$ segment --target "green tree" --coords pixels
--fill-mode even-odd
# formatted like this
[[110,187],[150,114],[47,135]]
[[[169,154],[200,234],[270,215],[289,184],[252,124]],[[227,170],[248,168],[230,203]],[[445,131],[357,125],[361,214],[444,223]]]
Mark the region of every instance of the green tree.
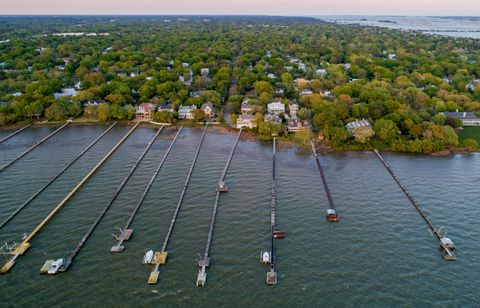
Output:
[[374,126],[374,130],[375,134],[376,135],[382,140],[388,143],[389,143],[398,136],[398,128],[396,124],[392,121],[387,119],[380,119],[375,122]]
[[98,119],[101,121],[107,121],[110,117],[110,109],[108,104],[106,103],[100,103],[97,109]]
[[166,110],[160,110],[156,112],[154,116],[155,121],[162,123],[170,123],[170,124],[174,123],[174,115],[173,113]]
[[258,125],[258,130],[259,134],[266,136],[278,135],[278,132],[279,134],[281,127],[280,125],[281,124],[264,121]]
[[374,135],[374,132],[372,128],[367,126],[359,126],[352,129],[352,135],[356,138],[354,139],[360,143],[364,144],[370,141],[371,137],[375,136]]
[[469,138],[468,138],[463,141],[463,147],[465,147],[469,152],[475,151],[479,149],[479,145],[477,141],[473,139]]

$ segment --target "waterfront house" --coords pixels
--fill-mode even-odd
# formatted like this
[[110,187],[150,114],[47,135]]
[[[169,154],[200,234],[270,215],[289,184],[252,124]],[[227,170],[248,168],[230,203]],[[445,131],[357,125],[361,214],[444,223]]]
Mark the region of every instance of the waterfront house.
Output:
[[206,118],[211,118],[215,117],[215,109],[212,103],[211,102],[207,102],[207,103],[202,104],[201,109],[204,111]]
[[150,121],[154,118],[153,117],[156,107],[154,104],[150,103],[142,103],[136,107],[135,116],[136,120],[146,121]]
[[74,88],[65,88],[61,90],[63,91],[62,92],[56,93],[54,93],[54,98],[57,100],[61,98],[68,97],[76,96],[77,92]]
[[173,113],[175,111],[174,108],[173,104],[165,102],[166,103],[161,104],[158,109],[160,111],[167,111]]
[[285,113],[285,106],[283,103],[279,102],[273,102],[269,104],[268,105],[268,112],[271,114],[276,114]]
[[191,120],[194,119],[193,113],[193,109],[194,110],[198,108],[194,105],[189,106],[185,106],[181,105],[179,108],[178,113],[178,118],[183,119],[187,119]]
[[301,130],[310,128],[311,126],[310,122],[307,120],[301,120],[296,118],[292,118],[288,120],[288,131],[291,132],[296,132]]
[[477,115],[473,112],[442,112],[445,116],[455,118],[462,121],[462,126],[480,126],[480,118],[476,116]]
[[264,120],[265,122],[269,122],[277,124],[281,124],[282,123],[282,119],[279,115],[275,114],[268,114],[264,116]]
[[371,129],[371,125],[368,120],[364,119],[360,120],[358,120],[351,122],[348,123],[344,126],[350,131],[352,131],[354,128],[363,126],[366,127],[370,127]]
[[257,127],[257,125],[256,120],[254,115],[250,115],[246,114],[248,115],[239,115],[237,119],[237,128],[253,128]]
[[255,106],[253,105],[248,104],[244,103],[242,103],[241,108],[242,115],[243,114],[252,114],[255,110]]

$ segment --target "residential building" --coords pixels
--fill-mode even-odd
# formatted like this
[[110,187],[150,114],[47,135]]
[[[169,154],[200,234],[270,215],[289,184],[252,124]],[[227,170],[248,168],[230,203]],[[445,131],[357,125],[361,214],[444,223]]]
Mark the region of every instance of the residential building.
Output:
[[279,115],[275,114],[268,114],[264,116],[264,120],[265,122],[269,122],[273,123],[280,124],[282,123],[282,119]]
[[276,88],[275,90],[275,94],[281,96],[285,95],[284,94],[284,90],[281,88]]
[[388,57],[390,60],[395,60],[397,57],[397,55],[395,54],[389,54]]
[[205,78],[208,77],[210,73],[209,68],[202,68],[201,71],[201,76]]
[[269,104],[268,105],[268,112],[271,114],[276,114],[285,113],[285,106],[283,103],[279,102],[273,102]]
[[318,69],[316,72],[317,75],[322,77],[326,76],[327,72],[326,69],[321,68],[323,69]]
[[305,89],[301,91],[300,95],[303,96],[308,95],[312,95],[313,93],[313,91],[309,89]]
[[358,120],[351,122],[348,123],[344,126],[350,131],[354,129],[354,128],[363,126],[366,127],[370,127],[371,129],[371,125],[368,120],[364,119],[360,120]]
[[237,128],[253,128],[257,127],[257,125],[256,120],[254,115],[239,115],[237,119]]
[[288,131],[291,132],[296,132],[300,130],[310,128],[311,126],[310,122],[307,120],[293,119],[293,118],[288,120]]
[[255,107],[254,105],[246,104],[247,103],[242,103],[241,108],[241,113],[245,115],[246,114],[251,114],[255,111]]
[[142,103],[136,107],[135,118],[138,120],[145,120],[149,121],[153,119],[153,117],[156,107],[154,104],[150,103]]
[[299,110],[299,105],[295,101],[291,101],[288,103],[290,115],[292,118],[296,118],[298,110]]
[[73,88],[66,88],[62,89],[62,92],[58,93],[54,93],[54,98],[58,100],[58,99],[66,97],[71,97],[76,95],[77,93],[77,91]]
[[178,113],[178,118],[183,119],[190,119],[188,120],[194,119],[193,113],[193,109],[194,110],[198,108],[194,105],[189,106],[185,106],[181,105],[179,108]]
[[174,108],[173,104],[165,102],[166,103],[161,104],[158,109],[160,111],[167,111],[173,113],[175,111]]
[[211,102],[207,102],[207,103],[202,104],[201,109],[204,111],[206,118],[211,118],[215,117],[215,109],[212,103]]
[[480,126],[480,118],[476,116],[474,112],[442,112],[445,116],[455,118],[462,121],[462,126]]

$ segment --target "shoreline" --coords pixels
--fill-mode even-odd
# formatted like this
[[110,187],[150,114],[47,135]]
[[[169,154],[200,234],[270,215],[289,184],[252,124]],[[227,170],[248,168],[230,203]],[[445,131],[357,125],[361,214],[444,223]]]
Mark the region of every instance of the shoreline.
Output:
[[[469,151],[464,148],[449,148],[439,151],[428,153],[418,153],[400,152],[389,149],[382,149],[381,151],[385,153],[393,153],[413,155],[421,155],[433,157],[445,157],[458,154],[475,154],[480,152],[480,151]],[[19,129],[30,123],[34,126],[40,127],[43,126],[56,126],[64,124],[66,121],[54,121],[50,122],[36,121],[24,121],[8,125],[0,126],[0,131]],[[364,151],[368,152],[374,149],[346,149],[342,150],[336,149],[323,142],[316,144],[317,151],[322,154],[331,153],[343,153]],[[144,121],[140,124],[147,127],[157,127],[163,125],[170,127],[177,128],[183,125],[195,129],[199,129],[203,126],[205,122],[201,123],[185,123],[185,122],[169,124],[164,124]],[[259,135],[254,132],[245,129],[242,134],[241,140],[258,141],[268,141],[273,140],[273,137]],[[230,133],[239,131],[225,123],[217,123],[209,125],[210,128],[215,128],[214,132],[221,133]],[[281,149],[285,149],[297,147],[306,149],[307,148],[293,141],[279,136],[277,139]],[[73,120],[70,125],[74,126],[105,125],[116,121],[107,121],[103,122],[94,120],[82,120],[79,121]],[[119,120],[117,124],[122,125],[131,126],[138,121],[124,120]]]

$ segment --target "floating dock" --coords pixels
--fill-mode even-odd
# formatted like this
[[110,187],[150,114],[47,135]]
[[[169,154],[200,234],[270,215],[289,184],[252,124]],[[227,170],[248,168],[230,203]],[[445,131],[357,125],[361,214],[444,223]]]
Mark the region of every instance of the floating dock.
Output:
[[231,163],[232,159],[240,137],[242,132],[241,128],[232,147],[232,148],[221,176],[216,190],[216,195],[211,218],[208,235],[203,256],[198,263],[199,268],[199,272],[197,276],[197,286],[205,286],[206,282],[206,275],[207,277],[206,269],[210,264],[210,258],[209,254],[213,235],[214,228],[219,201],[220,194],[223,192],[227,192],[228,188],[225,184],[225,178],[229,167]]
[[312,151],[316,160],[317,165],[322,181],[323,185],[328,201],[329,205],[329,209],[327,211],[326,217],[328,221],[333,222],[338,222],[339,220],[338,215],[336,211],[327,181],[322,167],[318,156],[316,150],[313,140],[312,143],[311,141]]
[[427,224],[432,233],[437,237],[440,242],[440,247],[442,250],[442,257],[446,260],[451,260],[449,261],[458,260],[454,252],[455,246],[451,240],[443,235],[440,229],[437,229],[423,211],[420,206],[410,193],[406,189],[401,183],[393,171],[386,162],[381,155],[378,150],[375,149],[374,151],[377,156],[387,170],[412,204]]
[[285,232],[283,231],[276,230],[276,165],[276,141],[275,137],[273,141],[272,162],[272,178],[271,201],[271,220],[270,229],[271,233],[270,246],[270,251],[268,251],[261,253],[260,260],[263,263],[269,264],[270,270],[267,272],[266,281],[268,285],[276,285],[277,281],[277,273],[275,272],[276,256],[276,238],[285,238]]
[[84,245],[95,229],[119,195],[140,164],[143,160],[146,155],[153,145],[155,141],[165,126],[161,126],[157,131],[137,160],[123,180],[108,203],[99,214],[95,221],[91,225],[81,240],[70,254],[63,264],[59,268],[58,272],[63,272],[67,271],[73,262],[74,258],[77,256],[81,249]]
[[167,234],[166,234],[162,248],[157,252],[155,252],[153,259],[149,262],[144,262],[146,263],[155,265],[154,268],[149,276],[148,281],[149,284],[156,284],[158,280],[159,274],[159,266],[165,264],[168,256],[168,252],[166,251],[168,244],[170,238],[179,212],[190,181],[190,179],[197,161],[206,133],[207,129],[207,125],[206,125],[203,132],[195,153],[186,179],[171,221]]
[[0,224],[0,229],[2,228],[11,220],[17,215],[35,199],[55,181],[64,173],[76,162],[89,150],[105,136],[118,122],[115,122],[89,145],[79,154],[66,166],[56,175],[52,178],[39,190],[20,206],[9,216]]
[[125,225],[123,229],[118,228],[120,232],[118,236],[115,234],[116,244],[111,247],[111,252],[123,252],[125,248],[123,245],[124,241],[130,240],[129,239],[133,233],[133,229],[129,228],[144,201],[150,189],[158,175],[177,139],[183,127],[182,125],[178,131],[175,136],[170,145],[156,169],[143,193],[140,199],[132,212]]
[[0,168],[0,172],[4,171],[6,169],[22,158],[29,153],[46,141],[59,132],[69,124],[71,123],[71,120],[68,120],[65,124],[58,128],[47,136],[42,139],[34,145],[15,158],[11,161],[1,167]]
[[0,140],[0,144],[8,140],[14,136],[18,134],[32,125],[33,124],[29,124],[17,130],[5,137]]
[[70,192],[47,216],[18,246],[13,249],[9,252],[10,257],[8,260],[0,270],[0,273],[7,273],[12,267],[15,263],[18,257],[22,255],[27,251],[30,246],[30,241],[50,220],[70,199],[96,171],[100,168],[117,149],[122,145],[138,126],[141,123],[139,122],[125,134],[122,138],[95,166]]

